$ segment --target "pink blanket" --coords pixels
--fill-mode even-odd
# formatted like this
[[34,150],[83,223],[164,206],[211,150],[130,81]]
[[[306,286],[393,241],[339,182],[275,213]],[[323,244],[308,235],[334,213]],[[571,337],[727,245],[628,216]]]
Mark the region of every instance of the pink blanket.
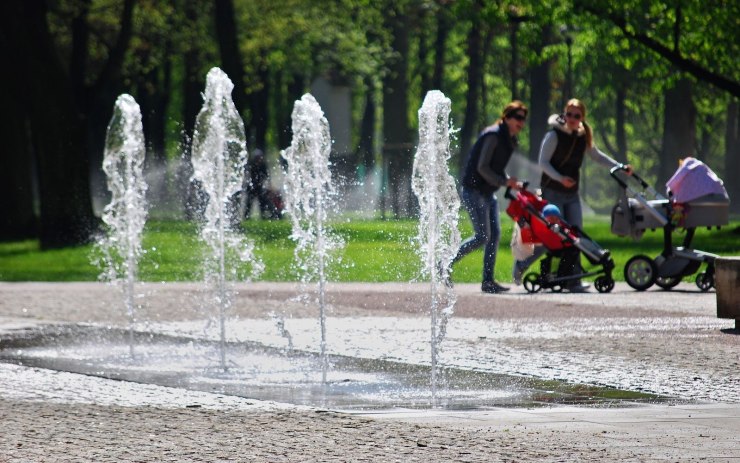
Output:
[[687,157],[682,161],[681,165],[671,178],[666,183],[667,190],[673,194],[673,199],[677,202],[684,203],[709,194],[720,194],[727,198],[729,197],[723,185],[723,181],[705,164],[701,161],[691,157]]

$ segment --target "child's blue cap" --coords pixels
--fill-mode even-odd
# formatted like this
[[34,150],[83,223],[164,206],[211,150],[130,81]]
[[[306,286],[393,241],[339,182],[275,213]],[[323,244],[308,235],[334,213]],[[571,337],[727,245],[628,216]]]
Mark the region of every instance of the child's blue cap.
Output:
[[542,212],[543,216],[547,217],[554,216],[561,217],[561,213],[559,208],[556,205],[552,204],[548,204],[543,208]]

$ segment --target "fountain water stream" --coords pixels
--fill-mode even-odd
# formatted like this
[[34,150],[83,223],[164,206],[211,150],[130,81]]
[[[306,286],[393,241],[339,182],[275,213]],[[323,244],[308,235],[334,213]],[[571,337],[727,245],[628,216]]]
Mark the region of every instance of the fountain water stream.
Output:
[[292,129],[293,135],[291,146],[280,153],[287,162],[285,182],[286,210],[292,222],[292,239],[296,241],[295,255],[302,282],[306,285],[314,282],[317,286],[321,340],[320,348],[324,383],[328,364],[326,350],[326,307],[325,298],[326,272],[335,251],[342,246],[341,240],[327,229],[327,221],[334,204],[336,191],[332,182],[329,157],[331,150],[331,141],[328,122],[320,106],[312,95],[306,94],[295,103],[292,115]]
[[449,172],[447,163],[451,156],[449,144],[449,116],[451,109],[451,102],[442,92],[435,90],[428,92],[418,113],[419,119],[419,144],[414,160],[412,176],[412,188],[419,201],[420,213],[417,238],[422,265],[422,275],[429,278],[431,300],[430,307],[431,329],[431,385],[433,402],[436,402],[437,380],[437,363],[439,347],[446,333],[447,322],[454,310],[456,295],[452,286],[448,284],[451,263],[460,245],[460,234],[457,226],[460,203],[454,180]]
[[196,119],[192,148],[193,179],[199,182],[207,202],[204,215],[204,223],[200,231],[201,240],[208,246],[204,258],[205,281],[212,292],[211,301],[213,306],[218,309],[218,315],[221,349],[221,368],[226,370],[225,351],[225,319],[232,300],[232,291],[229,281],[235,281],[239,275],[239,263],[246,263],[251,267],[252,277],[262,271],[262,264],[254,256],[252,242],[232,228],[236,211],[234,197],[242,188],[247,160],[245,132],[243,122],[231,98],[233,84],[225,73],[218,68],[212,68],[207,75],[203,106]]
[[107,184],[111,194],[111,202],[104,208],[102,219],[107,228],[107,235],[98,241],[98,247],[102,252],[104,268],[101,278],[110,281],[120,283],[129,320],[129,334],[130,354],[134,358],[133,327],[136,320],[134,297],[134,287],[137,276],[139,258],[143,255],[142,242],[142,233],[146,220],[148,208],[145,195],[147,188],[143,173],[143,166],[146,154],[140,108],[132,96],[125,94],[117,97],[112,118],[108,126],[104,154],[103,169],[107,176]]

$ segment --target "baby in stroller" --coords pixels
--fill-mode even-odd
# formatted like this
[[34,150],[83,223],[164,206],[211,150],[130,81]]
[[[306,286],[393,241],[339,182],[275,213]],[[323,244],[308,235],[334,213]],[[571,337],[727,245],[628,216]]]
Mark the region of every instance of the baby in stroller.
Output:
[[[530,273],[525,276],[523,281],[525,289],[529,292],[537,292],[544,288],[557,292],[567,289],[573,291],[583,291],[580,285],[572,285],[583,277],[597,276],[594,285],[599,292],[610,292],[615,284],[610,272],[615,267],[609,251],[602,248],[577,227],[569,224],[562,219],[559,208],[534,194],[525,188],[513,195],[509,190],[505,196],[511,200],[506,212],[516,221],[520,230],[521,242],[542,245],[546,250],[546,255],[540,262],[540,274]],[[591,264],[601,266],[597,271],[585,272],[580,268],[579,257],[581,251]],[[556,275],[552,273],[552,258],[560,258]]]

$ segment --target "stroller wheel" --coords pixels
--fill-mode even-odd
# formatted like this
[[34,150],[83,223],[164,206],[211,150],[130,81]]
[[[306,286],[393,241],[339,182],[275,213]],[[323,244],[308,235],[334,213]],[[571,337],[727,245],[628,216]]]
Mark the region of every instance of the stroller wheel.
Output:
[[660,287],[665,290],[669,290],[678,285],[681,281],[681,277],[657,277],[655,283]]
[[656,266],[653,260],[647,256],[643,255],[637,255],[628,260],[625,266],[624,273],[625,280],[633,288],[639,291],[644,291],[654,284],[656,280],[657,270]]
[[609,292],[613,289],[615,285],[615,281],[611,278],[606,276],[600,276],[595,279],[594,285],[598,292],[603,293]]
[[706,292],[714,286],[714,280],[713,276],[706,272],[702,272],[697,275],[695,280],[696,284],[701,291]]
[[534,273],[530,273],[524,276],[523,285],[527,292],[531,293],[535,293],[541,290],[542,286],[540,278],[538,274]]

